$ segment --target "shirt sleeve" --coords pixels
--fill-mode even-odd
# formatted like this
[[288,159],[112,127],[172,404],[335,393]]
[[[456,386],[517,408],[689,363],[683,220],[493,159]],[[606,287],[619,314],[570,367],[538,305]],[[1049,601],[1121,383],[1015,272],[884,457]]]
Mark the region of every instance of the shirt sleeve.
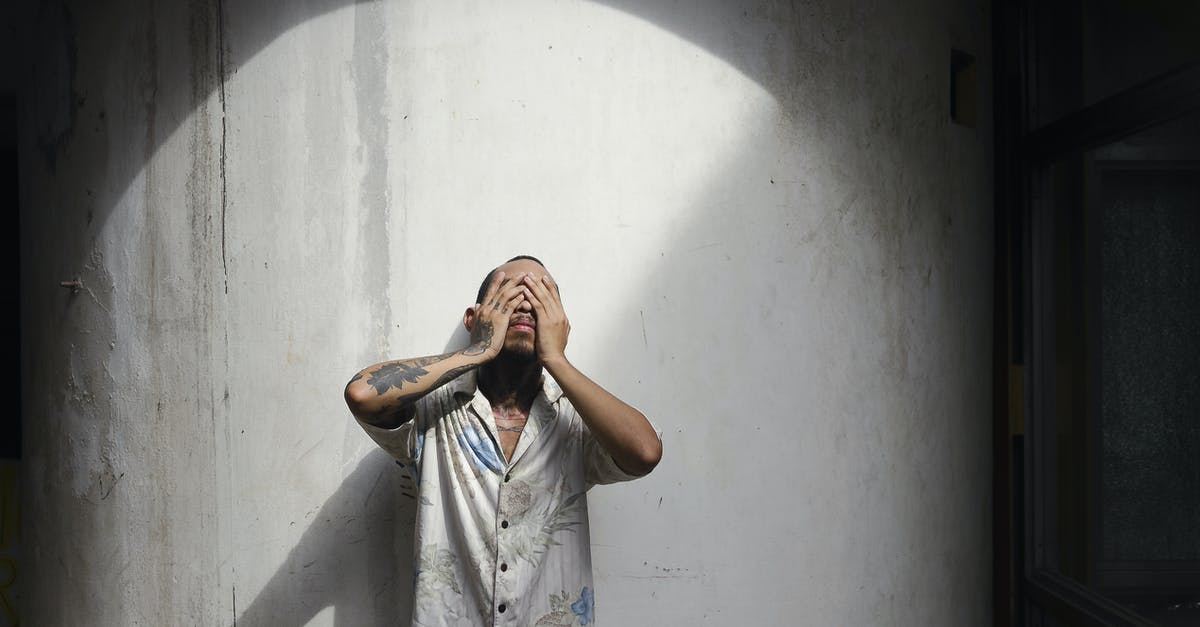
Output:
[[[642,476],[627,473],[619,467],[613,458],[594,437],[587,426],[579,418],[582,432],[585,479],[588,489],[595,485],[601,485],[633,480]],[[651,424],[655,431],[661,442],[661,433]]]
[[392,457],[406,465],[414,465],[419,458],[420,448],[417,438],[418,431],[416,418],[410,419],[399,426],[391,429],[374,426],[356,418],[357,422],[372,440]]
[[419,464],[426,432],[437,409],[443,405],[443,397],[448,395],[444,386],[431,392],[414,403],[412,418],[395,428],[384,428],[372,425],[356,418],[357,422],[372,440],[394,458],[406,466],[414,467]]

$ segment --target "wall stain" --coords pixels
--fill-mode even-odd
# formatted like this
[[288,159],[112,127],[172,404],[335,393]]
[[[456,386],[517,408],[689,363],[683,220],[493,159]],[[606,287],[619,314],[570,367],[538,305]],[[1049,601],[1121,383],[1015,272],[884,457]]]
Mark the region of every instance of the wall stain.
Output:
[[392,270],[388,227],[390,219],[389,166],[387,143],[389,132],[387,81],[389,62],[385,21],[380,14],[384,7],[377,4],[355,4],[354,9],[354,31],[352,61],[352,71],[355,87],[359,148],[364,167],[359,197],[362,215],[359,237],[364,276],[369,273],[371,289],[368,293],[368,304],[374,329],[380,333],[378,340],[380,349],[386,353],[391,325],[391,308],[387,293]]
[[228,197],[226,167],[227,157],[227,108],[226,104],[227,56],[228,52],[225,41],[225,26],[223,6],[223,0],[216,0],[216,33],[217,75],[221,130],[219,152],[221,254],[224,288],[224,293],[228,295],[228,266],[226,237],[227,233],[226,220],[228,205]]

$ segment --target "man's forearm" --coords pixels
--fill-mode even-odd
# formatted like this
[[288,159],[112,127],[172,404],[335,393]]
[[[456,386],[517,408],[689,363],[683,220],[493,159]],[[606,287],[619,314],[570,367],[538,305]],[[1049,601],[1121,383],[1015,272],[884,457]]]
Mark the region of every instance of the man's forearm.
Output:
[[433,390],[487,361],[484,350],[475,344],[464,349],[441,355],[383,362],[363,369],[352,378],[345,388],[345,399],[353,414],[359,419],[376,426],[394,428],[411,418],[411,408],[416,401]]
[[565,357],[546,361],[544,366],[554,378],[587,425],[593,436],[613,458],[621,469],[632,475],[646,475],[660,462],[662,452],[661,441],[644,415],[592,381],[567,361]]

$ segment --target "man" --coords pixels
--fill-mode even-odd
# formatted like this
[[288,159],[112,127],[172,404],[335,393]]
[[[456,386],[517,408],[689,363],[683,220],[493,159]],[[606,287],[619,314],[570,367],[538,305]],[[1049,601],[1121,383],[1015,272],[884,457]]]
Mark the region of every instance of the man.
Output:
[[564,355],[570,327],[563,310],[557,285],[539,260],[519,255],[488,274],[462,320],[471,337],[468,347],[442,355],[384,362],[363,369],[346,385],[345,398],[353,414],[372,439],[413,471],[418,486],[414,626],[455,625],[595,625],[586,492],[592,485],[633,479],[651,472],[661,457],[661,442],[646,417],[587,378]]

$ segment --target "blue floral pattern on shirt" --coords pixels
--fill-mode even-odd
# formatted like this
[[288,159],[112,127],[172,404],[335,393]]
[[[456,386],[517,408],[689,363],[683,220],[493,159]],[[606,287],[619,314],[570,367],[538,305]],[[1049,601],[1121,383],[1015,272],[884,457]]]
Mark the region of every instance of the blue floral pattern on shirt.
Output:
[[502,472],[503,464],[490,438],[485,435],[479,433],[476,426],[471,425],[463,428],[462,432],[458,434],[457,438],[461,447],[470,451],[473,463],[478,471],[483,472],[490,470],[496,472]]
[[571,610],[579,619],[581,625],[587,625],[593,620],[594,604],[594,599],[593,592],[588,586],[583,586],[579,600],[571,604]]

